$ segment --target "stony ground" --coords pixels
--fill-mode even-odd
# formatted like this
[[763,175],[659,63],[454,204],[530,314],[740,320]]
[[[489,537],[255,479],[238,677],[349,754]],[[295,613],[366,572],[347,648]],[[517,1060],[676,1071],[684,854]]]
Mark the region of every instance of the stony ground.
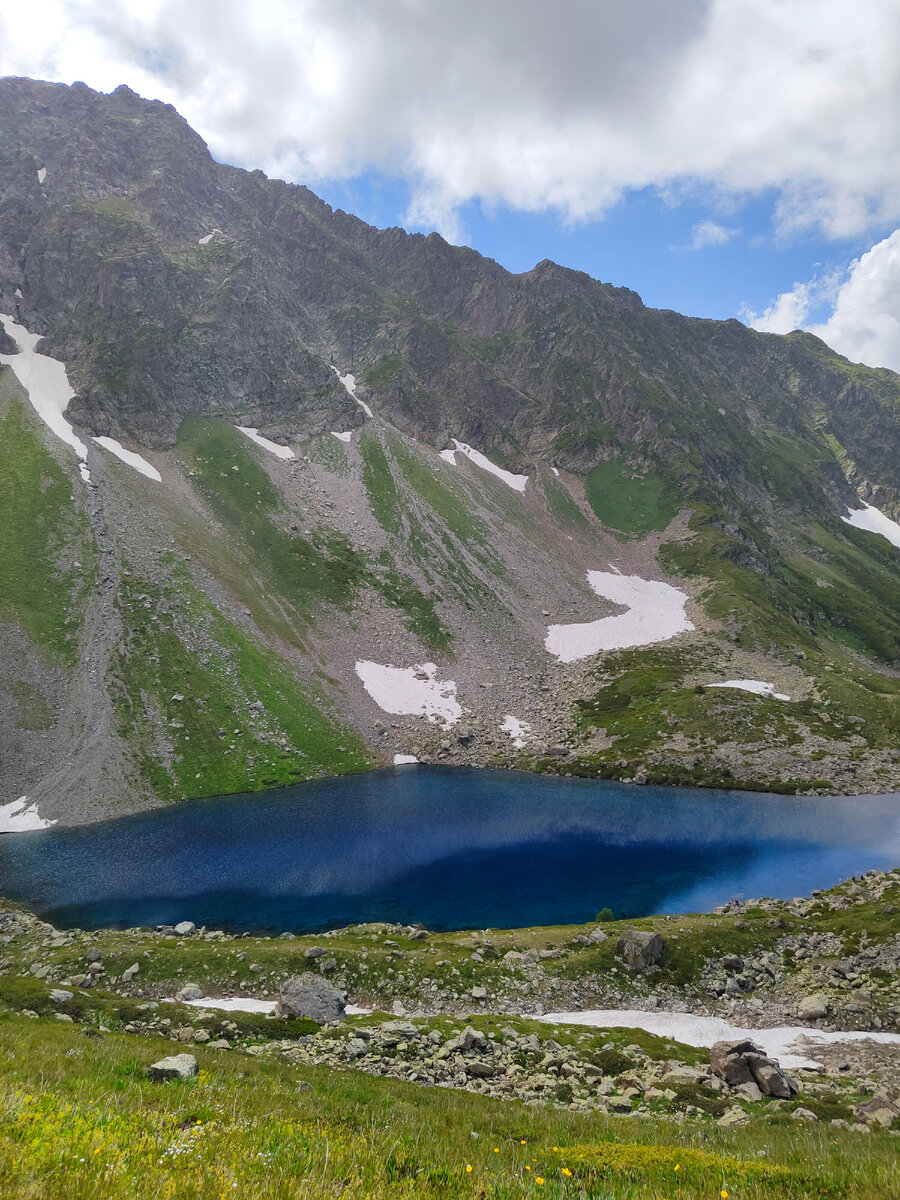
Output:
[[[548,1026],[533,1019],[546,1012],[590,1008],[635,1008],[721,1016],[742,1027],[805,1024],[814,1029],[900,1031],[900,870],[866,873],[831,890],[789,902],[760,899],[729,905],[713,913],[627,922],[601,921],[581,927],[442,933],[411,927],[366,924],[314,936],[257,937],[195,927],[188,919],[176,928],[92,931],[59,930],[20,909],[5,905],[0,914],[0,1004],[38,1019],[79,1022],[93,1037],[111,1029],[300,1063],[316,1064],[525,1101],[592,1110],[740,1123],[763,1109],[862,1126],[897,1122],[900,1046],[866,1041],[806,1049],[823,1070],[797,1073],[798,1095],[767,1097],[751,1086],[732,1088],[710,1071],[709,1053],[633,1030]],[[182,1001],[232,995],[274,1000],[288,978],[307,971],[376,1013],[320,1027],[308,1021],[192,1007]]]

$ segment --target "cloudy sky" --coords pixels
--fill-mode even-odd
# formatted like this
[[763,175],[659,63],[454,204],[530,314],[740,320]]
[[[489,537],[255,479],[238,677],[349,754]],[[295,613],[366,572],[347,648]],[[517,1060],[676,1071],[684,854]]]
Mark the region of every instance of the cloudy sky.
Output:
[[124,81],[143,95],[172,102],[208,142],[216,158],[307,184],[330,202],[377,224],[440,231],[451,241],[468,243],[518,272],[546,256],[639,291],[647,303],[703,316],[736,316],[764,330],[811,329],[854,360],[900,368],[900,3],[894,0],[376,0],[12,0],[0,9],[0,71],[111,89]]

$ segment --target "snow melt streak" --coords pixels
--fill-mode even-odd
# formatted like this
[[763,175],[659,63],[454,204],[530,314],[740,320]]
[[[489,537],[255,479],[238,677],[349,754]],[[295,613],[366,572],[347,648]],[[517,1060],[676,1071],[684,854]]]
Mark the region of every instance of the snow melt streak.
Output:
[[383,711],[396,715],[422,716],[431,721],[449,727],[459,721],[462,711],[456,699],[456,683],[450,680],[440,681],[436,679],[436,663],[417,664],[408,668],[397,668],[363,660],[355,663],[356,672],[368,694]]
[[863,508],[855,511],[848,509],[849,515],[841,518],[844,522],[857,528],[876,533],[884,537],[896,547],[900,549],[900,524],[887,516],[875,507],[864,503]]
[[289,447],[280,445],[258,434],[257,428],[236,426],[237,429],[249,439],[276,456],[284,460],[289,460],[295,457],[294,453]]
[[550,626],[545,641],[546,650],[564,663],[576,661],[600,652],[648,645],[668,640],[683,632],[691,631],[694,627],[685,614],[687,595],[666,583],[645,580],[639,577],[592,571],[587,573],[588,582],[597,595],[627,607],[627,612],[592,622]]
[[93,437],[93,441],[105,448],[125,463],[144,476],[157,482],[161,482],[161,476],[158,470],[140,455],[123,447],[117,440],[105,436]]
[[348,393],[363,410],[368,417],[373,417],[372,409],[356,395],[356,382],[355,375],[349,372],[342,375],[337,367],[331,366],[340,382]]
[[453,441],[455,448],[454,452],[448,450],[440,452],[440,457],[449,462],[455,464],[455,457],[456,451],[462,453],[478,466],[484,470],[494,475],[516,491],[524,492],[528,479],[528,475],[518,475],[501,468],[492,462],[484,455],[470,446],[454,438]]

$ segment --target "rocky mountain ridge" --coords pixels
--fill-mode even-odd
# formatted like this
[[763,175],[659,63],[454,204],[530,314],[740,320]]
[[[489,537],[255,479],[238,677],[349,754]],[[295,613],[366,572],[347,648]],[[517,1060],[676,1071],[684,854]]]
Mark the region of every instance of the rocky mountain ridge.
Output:
[[[888,518],[900,514],[900,379],[847,362],[808,334],[760,335],[736,322],[701,321],[645,308],[635,294],[544,261],[522,276],[440,238],[372,228],[300,188],[217,163],[175,110],[121,88],[107,97],[84,87],[0,80],[0,309],[7,315],[0,372],[2,556],[11,566],[0,586],[0,807],[33,805],[50,820],[82,821],[186,797],[247,790],[391,762],[394,756],[636,779],[817,791],[888,791],[899,787],[900,548],[841,519],[874,503]],[[615,572],[639,595],[678,597],[685,619],[662,641],[610,641],[572,660],[550,653],[549,634],[640,610],[615,600]],[[43,336],[39,350],[64,362],[74,394],[65,414],[87,451],[82,465],[36,416],[35,399],[20,384],[13,326]],[[370,683],[379,673],[408,707],[384,707]]]

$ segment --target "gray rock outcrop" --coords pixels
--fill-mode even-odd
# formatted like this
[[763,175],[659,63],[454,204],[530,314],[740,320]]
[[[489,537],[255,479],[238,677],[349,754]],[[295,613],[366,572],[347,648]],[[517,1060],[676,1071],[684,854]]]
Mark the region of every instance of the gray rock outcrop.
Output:
[[617,940],[616,952],[626,965],[637,971],[646,972],[658,965],[663,951],[663,939],[659,933],[632,929]]

